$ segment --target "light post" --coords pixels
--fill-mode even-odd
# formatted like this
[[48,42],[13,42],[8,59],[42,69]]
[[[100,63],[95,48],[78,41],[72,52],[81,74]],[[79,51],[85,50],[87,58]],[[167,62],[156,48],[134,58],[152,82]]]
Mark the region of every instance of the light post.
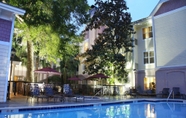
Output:
[[8,96],[7,100],[10,100],[10,90],[11,92],[10,87],[11,89],[10,84],[12,76],[12,66],[14,58],[16,51],[13,47],[11,50],[11,54],[10,61],[11,61],[10,70],[9,80],[8,87]]

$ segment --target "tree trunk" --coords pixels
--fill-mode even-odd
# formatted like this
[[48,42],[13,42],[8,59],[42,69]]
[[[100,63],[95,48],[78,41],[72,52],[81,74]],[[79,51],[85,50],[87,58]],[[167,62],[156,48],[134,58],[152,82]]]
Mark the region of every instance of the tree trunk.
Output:
[[26,80],[30,82],[34,82],[34,61],[33,50],[33,46],[32,41],[27,41],[27,79]]

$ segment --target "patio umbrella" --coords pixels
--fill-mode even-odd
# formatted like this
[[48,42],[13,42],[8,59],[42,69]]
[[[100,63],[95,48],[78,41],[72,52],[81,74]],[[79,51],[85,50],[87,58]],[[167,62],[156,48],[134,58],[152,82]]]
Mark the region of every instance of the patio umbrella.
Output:
[[101,73],[100,74],[96,74],[91,76],[85,79],[93,79],[100,78],[98,79],[105,78],[109,78],[109,77]]
[[[47,77],[48,78],[49,75],[61,75],[61,73],[57,71],[56,70],[51,68],[52,67],[44,67],[46,68],[39,69],[34,71],[34,73],[43,74],[47,74]],[[47,83],[48,83],[48,79],[47,79]]]
[[69,80],[78,81],[83,80],[75,76],[67,79]]
[[88,79],[88,75],[82,74],[77,75],[75,76],[79,78],[82,80],[86,79],[87,77]]

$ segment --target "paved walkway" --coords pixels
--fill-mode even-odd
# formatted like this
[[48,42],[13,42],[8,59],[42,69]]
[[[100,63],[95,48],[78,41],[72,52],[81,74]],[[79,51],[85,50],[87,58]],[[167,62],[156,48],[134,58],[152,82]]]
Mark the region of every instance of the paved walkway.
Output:
[[[131,99],[135,100],[144,99],[142,100],[146,99],[157,100],[157,99],[166,100],[166,98],[156,98],[152,97],[144,98],[145,97],[137,98],[133,98],[127,97],[129,98],[122,96],[117,96],[101,97],[101,99],[91,99],[91,97],[87,98],[87,96],[84,101],[82,99],[78,99],[77,101],[74,99],[70,100],[70,101],[66,99],[65,102],[62,102],[58,101],[54,102],[52,98],[48,103],[46,99],[45,98],[42,102],[41,98],[38,103],[37,100],[33,98],[31,98],[27,99],[27,96],[23,96],[19,95],[12,98],[5,103],[0,103],[0,110],[11,109],[31,108],[42,107],[53,107],[58,106],[56,107],[63,106],[73,106],[84,105],[97,104],[106,103],[127,101],[131,101]],[[186,101],[185,99],[184,101]]]
[[45,106],[62,105],[62,106],[79,104],[83,105],[81,104],[97,103],[106,102],[111,102],[121,100],[125,100],[127,99],[121,96],[117,96],[113,97],[114,96],[106,97],[99,97],[102,99],[91,99],[91,97],[87,98],[85,98],[84,102],[82,99],[78,99],[76,103],[76,100],[72,98],[71,100],[66,100],[69,98],[66,98],[65,102],[62,102],[58,101],[54,102],[52,98],[48,103],[46,99],[43,99],[43,101],[40,99],[38,103],[37,100],[35,98],[31,98],[27,99],[27,96],[17,95],[19,96],[16,96],[12,98],[10,99],[12,100],[6,100],[8,101],[4,103],[0,103],[0,110],[3,109],[19,107],[19,108],[22,107],[22,108],[24,107],[28,107]]

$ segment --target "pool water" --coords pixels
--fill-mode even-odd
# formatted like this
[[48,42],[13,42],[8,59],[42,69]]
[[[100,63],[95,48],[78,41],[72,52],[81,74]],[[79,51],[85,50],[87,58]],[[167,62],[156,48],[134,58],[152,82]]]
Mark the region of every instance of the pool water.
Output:
[[48,110],[38,110],[22,111],[18,113],[14,114],[0,114],[0,118],[186,118],[186,104],[174,102],[137,102],[135,103],[115,104],[100,106],[99,105],[91,107],[75,108],[56,109]]

